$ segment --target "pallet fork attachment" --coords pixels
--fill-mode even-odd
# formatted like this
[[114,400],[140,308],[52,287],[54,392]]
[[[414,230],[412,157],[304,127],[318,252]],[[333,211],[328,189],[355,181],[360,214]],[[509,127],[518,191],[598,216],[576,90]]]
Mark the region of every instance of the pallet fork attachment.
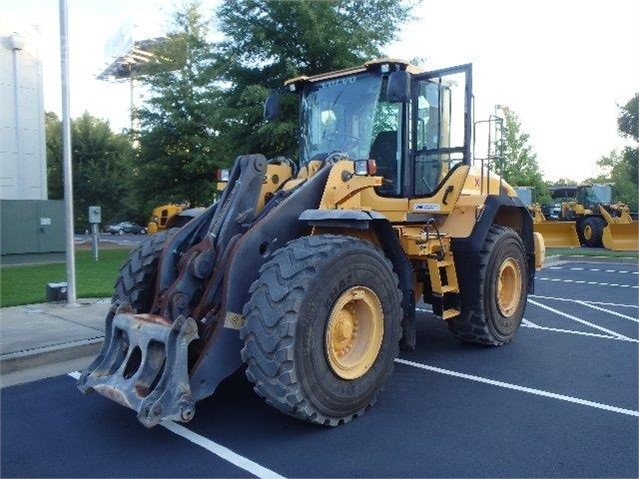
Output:
[[189,421],[193,417],[195,409],[190,387],[187,367],[189,343],[198,338],[197,325],[193,319],[180,316],[173,324],[167,323],[158,316],[147,314],[134,314],[128,306],[113,307],[107,320],[107,333],[102,349],[96,359],[81,375],[78,382],[79,389],[86,393],[94,390],[111,399],[136,411],[139,421],[147,427],[151,427],[163,420]]

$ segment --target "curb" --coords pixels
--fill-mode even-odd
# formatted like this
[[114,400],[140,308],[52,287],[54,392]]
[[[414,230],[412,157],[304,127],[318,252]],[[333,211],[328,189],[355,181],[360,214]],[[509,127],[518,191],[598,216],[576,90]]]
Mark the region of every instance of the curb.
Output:
[[104,341],[104,336],[87,339],[71,343],[67,343],[4,354],[0,359],[0,374],[3,375],[60,362],[78,359],[89,356],[93,356],[97,355]]

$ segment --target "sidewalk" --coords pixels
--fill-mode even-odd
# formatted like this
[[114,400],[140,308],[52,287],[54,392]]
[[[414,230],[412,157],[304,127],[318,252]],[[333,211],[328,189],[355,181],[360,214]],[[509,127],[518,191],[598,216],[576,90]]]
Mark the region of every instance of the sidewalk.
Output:
[[0,313],[0,375],[4,377],[13,373],[97,355],[104,338],[104,324],[110,305],[110,298],[100,299],[83,299],[78,300],[76,306],[65,303],[47,303],[1,308]]

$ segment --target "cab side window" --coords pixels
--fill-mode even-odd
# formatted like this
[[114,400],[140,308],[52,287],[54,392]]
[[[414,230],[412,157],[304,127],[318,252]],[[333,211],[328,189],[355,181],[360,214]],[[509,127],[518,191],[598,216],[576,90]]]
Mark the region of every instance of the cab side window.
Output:
[[419,84],[419,90],[417,100],[416,144],[415,171],[415,195],[420,196],[429,195],[435,190],[439,183],[442,171],[441,166],[441,156],[436,150],[444,146],[445,138],[441,115],[442,107],[442,84],[422,80]]

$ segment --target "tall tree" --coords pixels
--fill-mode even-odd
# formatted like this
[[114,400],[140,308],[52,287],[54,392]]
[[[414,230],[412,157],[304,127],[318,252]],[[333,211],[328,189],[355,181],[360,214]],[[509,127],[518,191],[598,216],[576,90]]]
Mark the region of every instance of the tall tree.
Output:
[[216,82],[220,76],[218,67],[212,54],[214,48],[209,41],[208,21],[202,17],[198,2],[190,2],[174,13],[170,31],[165,42],[154,51],[154,59],[140,73],[139,79],[148,89],[149,97],[138,113],[141,122],[140,147],[137,153],[137,167],[135,172],[137,179],[138,206],[145,211],[165,202],[188,202],[193,206],[211,203],[215,193],[215,175],[217,169],[229,163],[227,152],[219,136],[223,125],[220,120],[219,88]]
[[265,0],[224,0],[217,11],[218,25],[225,38],[219,45],[218,56],[223,76],[228,85],[224,92],[224,116],[228,119],[223,130],[223,135],[233,155],[259,152],[269,156],[282,155],[295,156],[297,152],[297,104],[293,98],[283,102],[281,121],[267,123],[262,120],[262,105],[269,89],[282,87],[285,80],[302,74],[308,75],[355,66],[373,58],[382,56],[382,48],[396,39],[402,23],[408,20],[413,7],[420,0],[309,0],[287,1]]
[[596,183],[613,183],[613,201],[625,202],[633,212],[637,212],[639,208],[638,190],[639,170],[639,93],[637,93],[624,105],[619,107],[619,115],[617,119],[617,126],[620,136],[631,141],[634,145],[625,147],[622,152],[615,150],[611,151],[608,155],[604,155],[597,161],[597,165],[602,169],[602,173],[596,177],[588,179],[587,182]]
[[[135,212],[130,209],[127,202],[128,180],[131,158],[131,149],[128,137],[121,134],[112,133],[108,121],[97,119],[86,112],[80,117],[71,121],[74,212],[74,224],[79,231],[90,227],[87,219],[89,206],[97,205],[102,207],[103,220],[107,222],[119,218],[131,217]],[[49,194],[50,199],[60,199],[64,197],[62,171],[61,122],[54,113],[47,112],[45,116],[47,163]]]
[[61,121],[54,112],[45,112],[45,125],[47,172],[48,196],[51,199],[63,199],[64,195],[64,187],[62,161],[62,128]]
[[[619,116],[617,121],[618,131],[621,136],[634,142],[634,147],[628,146],[623,149],[623,156],[630,174],[629,179],[637,188],[639,180],[639,91],[627,103],[619,108]],[[637,192],[635,191],[635,199]]]
[[607,155],[603,155],[596,163],[602,169],[602,173],[596,177],[587,179],[585,183],[609,183],[613,184],[613,201],[618,202],[626,203],[633,212],[638,210],[638,195],[636,179],[637,173],[637,168],[633,169],[631,162],[628,161],[624,153],[614,150]]
[[498,142],[497,149],[503,160],[500,170],[503,178],[513,186],[532,186],[535,191],[535,201],[542,204],[550,203],[550,196],[547,185],[543,180],[537,161],[537,156],[529,142],[530,136],[522,130],[521,122],[517,114],[508,107],[502,107],[505,118],[503,133],[503,138]]

